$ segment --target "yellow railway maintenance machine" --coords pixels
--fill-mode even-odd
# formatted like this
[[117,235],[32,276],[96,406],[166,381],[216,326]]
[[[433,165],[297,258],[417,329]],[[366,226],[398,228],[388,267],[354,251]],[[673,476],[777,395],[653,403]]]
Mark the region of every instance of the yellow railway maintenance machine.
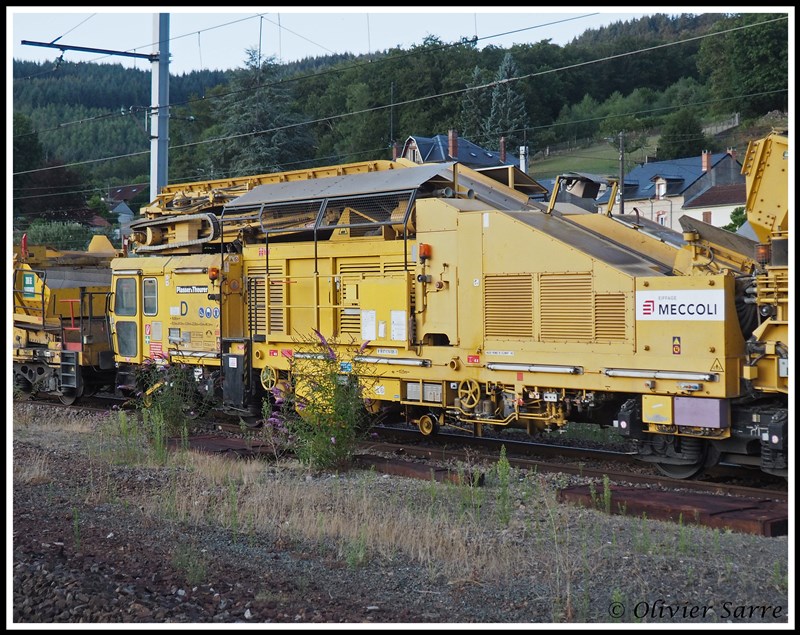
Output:
[[534,202],[530,195],[544,189],[516,169],[479,172],[454,163],[418,165],[401,159],[177,186],[165,190],[134,226],[138,257],[113,261],[114,338],[121,371],[154,358],[193,365],[199,386],[221,383],[224,406],[259,413],[262,399],[289,379],[293,361],[314,355],[317,331],[345,358],[341,370],[369,369],[361,379],[369,409],[402,415],[427,435],[448,424],[481,434],[484,426],[520,427],[531,433],[577,421],[613,425],[637,439],[641,457],[674,476],[689,477],[722,458],[785,474],[787,404],[779,369],[772,377],[761,366],[787,343],[754,356],[753,339],[782,314],[740,320],[757,301],[761,270],[751,257],[728,245],[719,250],[703,237],[704,226],[682,234],[644,226],[634,220],[593,213],[572,203]]
[[111,282],[110,261],[119,254],[105,236],[94,236],[86,252],[59,251],[42,246],[28,246],[26,238],[14,249],[12,290],[14,314],[12,348],[14,389],[20,395],[48,394],[57,396],[64,404],[72,404],[83,395],[102,389],[114,390],[115,363],[108,320],[108,300]]

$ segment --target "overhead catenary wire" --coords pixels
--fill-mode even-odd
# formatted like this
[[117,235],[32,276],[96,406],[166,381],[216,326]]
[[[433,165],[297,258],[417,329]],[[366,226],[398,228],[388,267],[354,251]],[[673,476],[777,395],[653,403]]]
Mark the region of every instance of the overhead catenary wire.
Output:
[[[607,56],[593,60],[588,60],[552,69],[548,69],[515,77],[489,82],[476,86],[468,87],[376,106],[351,112],[328,115],[312,120],[259,130],[170,146],[170,149],[181,149],[205,144],[225,141],[274,132],[374,112],[388,108],[411,104],[432,99],[447,97],[541,76],[549,74],[609,61],[733,32],[787,19],[787,17],[778,17],[753,24],[734,27],[716,32],[617,54]],[[148,155],[150,150],[70,163],[59,166],[16,172],[12,174],[16,175],[27,174],[112,160]],[[540,126],[532,126],[507,132],[521,132],[610,118],[633,115],[638,113],[626,113],[619,115],[612,115],[567,122],[557,122]],[[789,89],[779,89],[750,95],[740,95],[718,100],[709,100],[695,104],[685,104],[680,107],[713,103],[785,91]],[[641,112],[650,112],[673,109],[678,107],[664,107]],[[266,87],[277,85],[287,80],[265,84]],[[233,91],[226,94],[234,94],[240,91]],[[287,81],[297,81],[297,77]]]
[[[254,90],[271,87],[312,78],[316,79],[329,74],[340,73],[366,66],[374,67],[379,64],[388,63],[394,63],[417,55],[433,53],[453,47],[465,45],[464,40],[433,47],[427,47],[422,50],[415,50],[391,57],[381,58],[374,61],[360,62],[345,66],[339,66],[319,72],[282,79],[276,82],[268,82],[262,83],[242,89],[226,91],[210,96],[204,96],[183,101],[172,102],[165,107],[190,106],[194,103],[206,102],[211,99],[221,99],[241,93],[250,93]],[[475,38],[474,43],[480,40],[488,40],[508,35],[545,27],[596,15],[596,12],[584,15],[563,19],[486,36],[482,38]],[[90,118],[76,122],[61,124],[52,128],[34,131],[25,135],[58,130],[63,126],[75,123],[84,123],[94,120]],[[278,26],[280,31],[285,30],[312,43],[315,43],[285,27],[281,27],[280,22],[276,23],[260,15],[261,18]],[[149,106],[131,106],[130,110],[145,110],[149,112],[153,107]],[[229,25],[236,22],[230,22],[219,26],[197,31],[198,37],[202,32]],[[121,116],[120,113],[109,113],[96,118]],[[335,56],[336,52],[316,44]],[[186,36],[170,37],[171,41]],[[261,58],[259,52],[259,65]],[[259,47],[261,40],[259,36]]]

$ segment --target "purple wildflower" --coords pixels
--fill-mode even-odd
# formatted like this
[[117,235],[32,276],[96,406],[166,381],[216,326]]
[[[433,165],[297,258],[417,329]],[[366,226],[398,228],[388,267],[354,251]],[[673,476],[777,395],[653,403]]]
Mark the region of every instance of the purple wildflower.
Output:
[[323,345],[327,348],[328,354],[329,359],[335,359],[335,353],[325,337],[317,330],[313,329],[315,333],[320,340]]

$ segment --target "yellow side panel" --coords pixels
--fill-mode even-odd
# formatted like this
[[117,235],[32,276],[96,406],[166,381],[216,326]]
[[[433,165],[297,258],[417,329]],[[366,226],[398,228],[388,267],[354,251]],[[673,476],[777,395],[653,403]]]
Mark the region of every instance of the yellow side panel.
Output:
[[366,381],[363,385],[363,396],[370,399],[381,400],[399,401],[401,398],[401,382],[397,379],[380,378],[373,381]]
[[370,341],[372,345],[407,348],[410,332],[409,324],[410,312],[410,274],[398,277],[364,280],[359,286],[361,313],[361,339]]
[[671,396],[657,395],[642,395],[642,418],[643,422],[665,425],[672,425],[673,421],[673,409]]

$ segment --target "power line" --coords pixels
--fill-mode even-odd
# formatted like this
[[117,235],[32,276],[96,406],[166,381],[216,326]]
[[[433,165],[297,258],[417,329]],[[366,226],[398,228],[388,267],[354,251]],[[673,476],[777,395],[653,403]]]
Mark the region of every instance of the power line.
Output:
[[[459,41],[434,47],[428,47],[423,50],[409,51],[403,54],[386,57],[374,61],[359,62],[346,66],[331,68],[321,72],[291,77],[274,82],[260,83],[254,87],[250,87],[242,89],[229,91],[208,97],[204,96],[199,98],[170,103],[167,107],[188,106],[197,102],[206,102],[210,99],[219,99],[242,93],[248,93],[263,88],[268,88],[291,82],[300,81],[311,78],[316,79],[329,74],[340,73],[366,66],[373,66],[384,63],[395,63],[409,57],[425,54],[433,53],[455,47],[483,40],[488,40],[512,34],[559,24],[574,20],[597,15],[597,12],[554,21],[479,38],[475,37],[469,42]],[[258,17],[271,23],[326,50],[335,55],[336,53],[325,48],[281,25],[263,16],[263,13],[252,17]],[[170,41],[196,34],[199,38],[200,33],[233,24],[239,21],[234,21],[206,29],[170,39]],[[158,110],[150,106],[144,107],[130,106],[132,112],[134,109],[143,110]],[[64,124],[60,123],[58,127],[45,130],[41,132],[57,130]],[[106,116],[112,117],[120,116],[120,113],[110,113]],[[70,123],[85,123],[89,119]],[[98,115],[98,119],[103,117]],[[25,134],[32,134],[36,132]]]
[[[313,120],[266,129],[231,135],[173,146],[169,149],[180,149],[274,132],[370,113],[388,108],[416,103],[433,99],[452,96],[475,90],[481,90],[501,85],[617,59],[729,33],[787,19],[786,17],[779,17],[754,24],[735,27],[674,42],[656,45],[623,53],[608,56],[594,60],[589,60],[553,69],[549,69],[520,76],[491,82],[476,86],[464,88],[373,107],[352,112],[324,116]],[[60,166],[37,169],[12,173],[16,175],[28,174],[66,167],[71,167],[150,154],[150,150],[138,152],[77,162]],[[712,103],[782,92],[789,89],[757,93],[672,107],[666,107],[652,110],[661,110]],[[519,132],[598,120],[607,119],[610,115],[578,121],[558,122],[542,126],[536,126],[508,132]],[[613,115],[626,116],[638,113],[627,113],[627,115]]]

